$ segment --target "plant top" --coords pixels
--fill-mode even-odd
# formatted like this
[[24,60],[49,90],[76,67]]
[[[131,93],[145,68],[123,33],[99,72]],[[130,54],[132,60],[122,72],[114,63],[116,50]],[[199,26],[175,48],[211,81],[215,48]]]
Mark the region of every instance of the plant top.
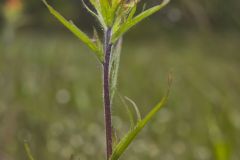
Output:
[[[93,11],[90,7],[83,1],[84,7],[88,10],[90,14],[96,18],[101,26],[105,31],[109,28],[111,28],[111,43],[115,43],[131,28],[146,18],[160,10],[169,3],[170,0],[163,0],[160,4],[145,10],[144,9],[137,15],[135,15],[137,10],[137,4],[141,1],[137,0],[89,0],[94,9]],[[96,54],[100,62],[103,62],[104,52],[104,48],[102,44],[103,42],[99,39],[98,34],[94,31],[93,39],[89,37],[83,32],[71,21],[66,20],[62,15],[55,10],[44,0],[43,1],[53,15],[61,22],[82,41]]]

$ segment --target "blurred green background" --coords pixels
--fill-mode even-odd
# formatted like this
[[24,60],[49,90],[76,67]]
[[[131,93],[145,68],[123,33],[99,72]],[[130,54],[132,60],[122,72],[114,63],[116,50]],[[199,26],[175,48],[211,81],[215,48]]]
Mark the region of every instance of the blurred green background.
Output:
[[[162,11],[149,18],[129,32],[124,38],[123,50],[118,85],[120,94],[132,98],[137,104],[144,115],[155,105],[164,94],[168,86],[167,81],[168,74],[171,72],[174,78],[170,99],[168,104],[151,122],[129,148],[122,159],[139,160],[239,160],[240,136],[240,53],[240,1],[236,0],[185,0],[173,1]],[[40,0],[35,1],[29,0],[1,0],[0,39],[0,160],[27,160],[23,145],[26,140],[30,146],[36,160],[68,160],[72,154],[79,160],[97,160],[104,159],[105,139],[104,132],[101,81],[101,66],[91,52],[79,41],[51,16]],[[92,30],[91,26],[97,24],[83,7],[80,0],[49,0],[49,2],[65,16],[73,20],[77,25],[90,34]],[[129,122],[125,108],[117,96],[113,108],[113,119],[120,138],[129,128]],[[148,8],[161,0],[152,0],[147,3]],[[142,1],[140,5],[147,1]]]

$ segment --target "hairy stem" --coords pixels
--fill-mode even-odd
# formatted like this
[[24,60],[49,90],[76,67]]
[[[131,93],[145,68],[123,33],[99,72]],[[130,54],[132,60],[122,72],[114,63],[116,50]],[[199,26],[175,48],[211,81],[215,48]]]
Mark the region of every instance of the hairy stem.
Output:
[[107,160],[109,160],[110,157],[112,153],[112,123],[111,110],[110,91],[110,82],[109,84],[110,78],[110,70],[109,72],[110,66],[110,61],[112,49],[112,44],[110,43],[111,35],[111,28],[109,28],[105,31],[104,36],[104,45],[105,59],[103,65],[103,89],[104,101],[105,119],[106,138],[107,156]]

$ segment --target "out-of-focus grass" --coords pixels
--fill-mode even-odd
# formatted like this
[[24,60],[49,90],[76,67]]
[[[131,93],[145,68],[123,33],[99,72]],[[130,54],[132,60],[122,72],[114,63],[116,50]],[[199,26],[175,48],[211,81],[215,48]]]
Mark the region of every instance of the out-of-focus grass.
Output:
[[[119,79],[119,93],[131,98],[137,103],[143,114],[147,112],[163,95],[167,87],[167,74],[172,71],[174,81],[168,106],[163,109],[131,146],[123,159],[140,160],[152,159],[177,160],[193,159],[198,160],[237,160],[240,156],[238,151],[240,147],[239,131],[240,127],[240,86],[239,63],[240,57],[238,53],[240,49],[238,37],[230,34],[212,35],[193,34],[174,36],[163,35],[158,39],[145,38],[140,41],[133,39],[128,39],[123,50]],[[63,36],[55,36],[27,34],[19,35],[13,44],[7,47],[1,44],[0,55],[0,158],[21,159],[26,159],[23,143],[27,139],[36,160],[69,159],[72,153],[82,160],[99,159],[104,159],[104,139],[103,112],[101,97],[101,85],[100,66],[96,61],[93,54],[79,43],[76,39]],[[128,129],[128,117],[121,101],[116,97],[113,110],[115,126],[121,129],[119,137]]]

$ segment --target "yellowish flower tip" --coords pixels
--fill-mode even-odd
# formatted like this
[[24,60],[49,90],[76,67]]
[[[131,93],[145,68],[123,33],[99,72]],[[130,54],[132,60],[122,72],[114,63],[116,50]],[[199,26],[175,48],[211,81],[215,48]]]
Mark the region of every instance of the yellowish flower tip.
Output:
[[7,0],[5,3],[5,8],[11,10],[21,10],[22,8],[22,1],[20,0]]

